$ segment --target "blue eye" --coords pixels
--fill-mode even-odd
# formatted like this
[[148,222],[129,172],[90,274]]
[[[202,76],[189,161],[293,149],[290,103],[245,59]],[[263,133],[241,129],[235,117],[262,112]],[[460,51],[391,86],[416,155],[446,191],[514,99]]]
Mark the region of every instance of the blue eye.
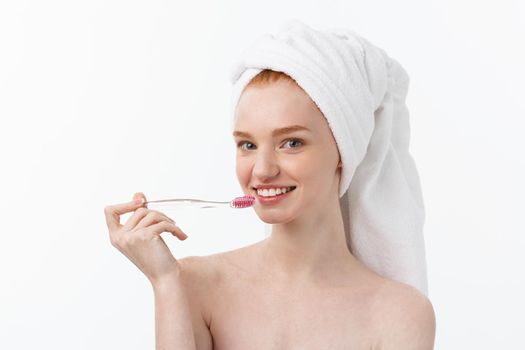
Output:
[[[237,143],[237,147],[242,149],[242,146],[244,146],[244,144],[248,144],[253,145],[252,143],[245,141],[239,141],[241,142]],[[284,143],[295,142],[300,142],[298,143],[303,144],[303,142],[301,140],[297,139],[289,139]],[[296,147],[290,147],[293,148],[298,148]]]
[[238,143],[237,146],[238,148],[242,148],[242,146],[246,143],[251,144],[251,143],[243,141],[242,141]]
[[[288,139],[286,143],[291,142],[300,142],[298,143],[302,144],[302,141],[297,139],[290,139],[289,141]],[[291,147],[294,148],[298,148],[296,147]]]

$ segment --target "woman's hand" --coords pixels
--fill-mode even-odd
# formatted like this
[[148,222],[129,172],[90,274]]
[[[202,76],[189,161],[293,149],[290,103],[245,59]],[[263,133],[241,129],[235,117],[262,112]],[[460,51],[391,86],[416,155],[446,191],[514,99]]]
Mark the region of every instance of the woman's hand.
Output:
[[[179,264],[165,243],[160,234],[164,232],[170,232],[181,240],[185,240],[188,236],[176,225],[174,221],[162,213],[154,210],[147,209],[144,205],[146,198],[142,193],[136,193],[133,197],[134,201],[114,205],[106,206],[104,210],[110,237],[111,244],[115,247],[137,266],[146,276],[153,285],[179,274],[180,268]],[[135,212],[124,225],[120,225],[120,215],[131,211]]]

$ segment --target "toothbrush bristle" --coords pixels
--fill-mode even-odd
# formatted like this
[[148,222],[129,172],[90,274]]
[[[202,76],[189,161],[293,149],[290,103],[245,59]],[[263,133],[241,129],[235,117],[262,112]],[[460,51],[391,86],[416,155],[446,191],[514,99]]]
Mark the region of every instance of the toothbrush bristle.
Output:
[[236,198],[232,201],[231,206],[235,208],[245,208],[249,207],[253,205],[255,201],[255,197],[254,196],[246,195],[248,196],[238,197]]

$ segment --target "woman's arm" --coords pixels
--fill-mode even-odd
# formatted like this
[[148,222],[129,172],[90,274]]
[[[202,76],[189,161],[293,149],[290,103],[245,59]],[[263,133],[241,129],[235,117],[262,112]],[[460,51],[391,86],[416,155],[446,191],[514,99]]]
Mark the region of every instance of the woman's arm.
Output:
[[155,298],[156,349],[209,350],[213,350],[213,338],[208,325],[211,317],[205,310],[205,304],[212,292],[210,286],[214,280],[214,273],[213,264],[206,263],[206,259],[196,256],[191,256],[178,259],[179,268],[173,276],[158,283],[153,283]]
[[[147,200],[142,193],[136,193],[133,197],[135,201],[106,206],[104,211],[109,232],[111,244],[120,251],[144,273],[153,286],[155,302],[155,323],[156,349],[165,349],[196,350],[190,308],[182,281],[182,269],[161,236],[162,232],[170,232],[181,240],[185,240],[187,236],[175,223],[175,221],[161,212],[149,209],[143,205]],[[120,222],[120,216],[131,211],[134,212],[123,226]]]
[[196,350],[192,321],[189,303],[184,286],[180,277],[180,272],[171,278],[159,281],[153,284],[155,303],[155,330],[156,350]]

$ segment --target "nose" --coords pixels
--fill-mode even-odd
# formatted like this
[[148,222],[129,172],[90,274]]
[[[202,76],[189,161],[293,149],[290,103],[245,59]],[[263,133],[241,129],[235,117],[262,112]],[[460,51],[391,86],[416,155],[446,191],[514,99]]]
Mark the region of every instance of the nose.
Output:
[[253,176],[257,178],[261,179],[261,181],[272,178],[278,175],[280,171],[279,168],[278,160],[272,151],[262,152],[262,151],[257,154],[254,161],[255,163],[253,167]]

